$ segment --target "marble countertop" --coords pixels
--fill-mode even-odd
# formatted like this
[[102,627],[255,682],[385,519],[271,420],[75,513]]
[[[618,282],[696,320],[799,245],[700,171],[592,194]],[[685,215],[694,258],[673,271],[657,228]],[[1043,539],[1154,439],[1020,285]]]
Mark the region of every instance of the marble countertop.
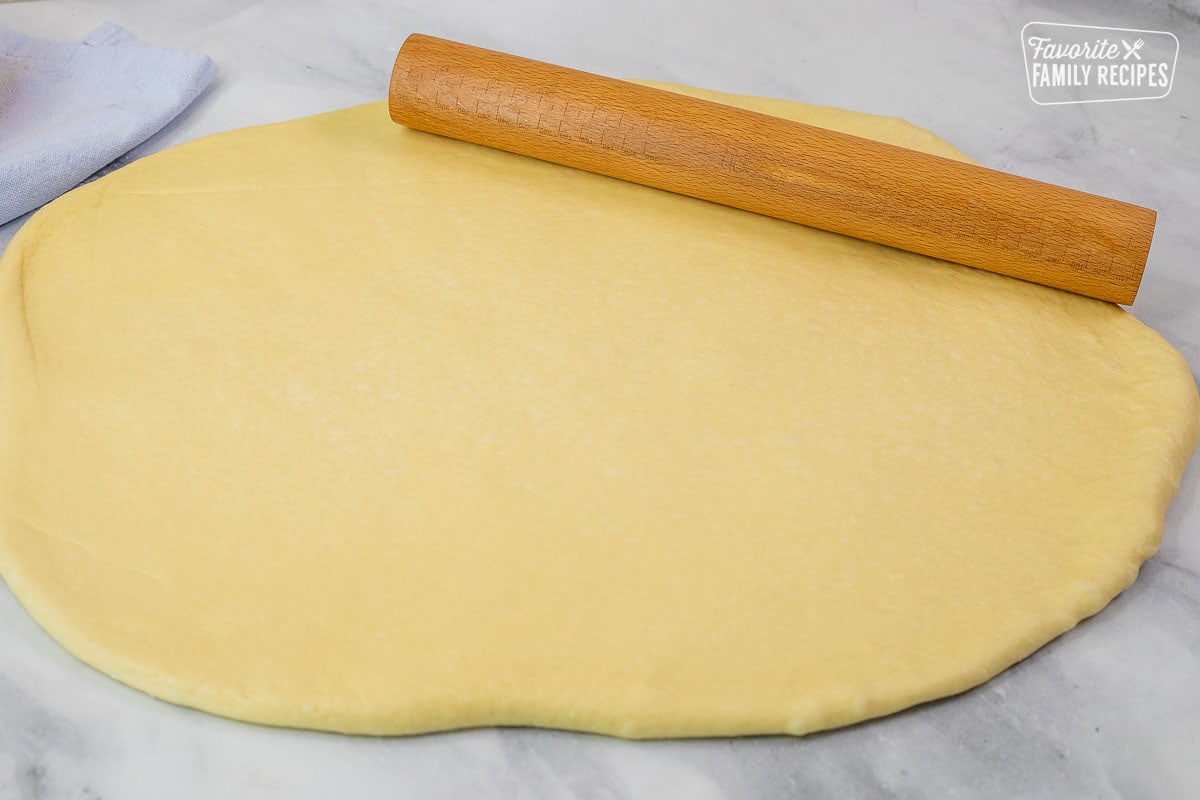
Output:
[[[478,0],[305,0],[162,0],[28,0],[0,5],[0,26],[47,39],[78,40],[104,21],[116,22],[147,42],[206,52],[222,69],[213,87],[155,141],[160,148],[212,132],[315,113],[383,98],[394,53],[409,32],[420,31],[611,75],[664,80],[900,116],[935,131],[988,166],[1121,198],[1160,210],[1147,276],[1131,312],[1163,334],[1200,371],[1200,5],[1184,2],[959,2],[955,0],[699,3],[671,0],[489,3]],[[1176,798],[1200,796],[1200,457],[1193,459],[1167,517],[1164,543],[1133,586],[1095,617],[974,691],[849,728],[803,737],[634,742],[557,731],[485,729],[406,738],[358,738],[242,724],[156,701],[83,666],[47,637],[0,583],[0,798],[375,798],[781,798],[785,797]],[[1171,31],[1181,42],[1174,88],[1164,100],[1038,107],[1027,93],[1020,28],[1032,20]]]

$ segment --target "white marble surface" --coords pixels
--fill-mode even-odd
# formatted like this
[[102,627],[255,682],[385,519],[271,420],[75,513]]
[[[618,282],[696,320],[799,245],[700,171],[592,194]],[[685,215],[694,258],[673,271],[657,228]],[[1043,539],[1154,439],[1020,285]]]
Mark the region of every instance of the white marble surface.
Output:
[[[481,0],[243,1],[30,0],[0,5],[0,26],[41,37],[75,41],[107,19],[148,41],[206,52],[223,70],[216,83],[157,143],[163,146],[224,129],[318,112],[382,98],[394,53],[408,32],[421,31],[608,74],[676,81],[743,93],[771,95],[901,116],[935,130],[989,166],[1134,201],[1161,210],[1150,266],[1133,313],[1160,331],[1200,370],[1200,7],[1194,2],[957,2],[953,0],[716,3],[676,0],[492,3]],[[553,731],[486,729],[410,738],[372,739],[273,729],[233,722],[158,702],[81,665],[44,634],[0,584],[0,798],[463,798],[1089,797],[1200,798],[1200,458],[1194,458],[1169,513],[1162,551],[1144,566],[1137,583],[1098,615],[974,692],[850,728],[803,738],[635,742]],[[1027,96],[1018,33],[1031,20],[1170,30],[1181,42],[1175,89],[1162,101],[1039,108]]]

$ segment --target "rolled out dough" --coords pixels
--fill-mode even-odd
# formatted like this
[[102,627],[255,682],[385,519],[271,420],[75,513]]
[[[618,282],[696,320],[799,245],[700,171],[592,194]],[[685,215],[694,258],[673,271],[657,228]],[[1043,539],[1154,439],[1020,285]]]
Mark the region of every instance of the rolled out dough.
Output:
[[[24,227],[0,266],[0,566],[13,591],[43,626],[79,658],[126,683],[173,702],[267,724],[386,734],[494,724],[556,726],[632,737],[802,733],[873,717],[976,686],[1107,604],[1158,545],[1165,509],[1197,440],[1200,400],[1184,360],[1155,333],[1113,305],[399,127],[376,104],[202,139],[128,166],[49,205]],[[703,95],[956,158],[949,145],[902,122],[787,102]]]

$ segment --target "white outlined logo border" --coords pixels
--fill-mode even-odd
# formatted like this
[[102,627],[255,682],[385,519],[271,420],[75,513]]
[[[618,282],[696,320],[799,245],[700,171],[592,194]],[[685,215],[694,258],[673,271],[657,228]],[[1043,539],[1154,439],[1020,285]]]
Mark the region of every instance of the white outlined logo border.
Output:
[[[1178,38],[1174,33],[1168,31],[1144,29],[1133,29],[1101,26],[1085,25],[1033,20],[1023,25],[1020,35],[1023,59],[1026,75],[1026,85],[1031,101],[1040,106],[1066,105],[1162,99],[1168,96],[1173,88],[1176,68],[1180,46]],[[1175,44],[1175,51],[1171,66],[1171,79],[1165,94],[1140,97],[1105,98],[1079,100],[1039,101],[1034,97],[1030,67],[1030,59],[1027,54],[1026,30],[1032,25],[1040,25],[1133,33],[1150,33],[1170,36]]]

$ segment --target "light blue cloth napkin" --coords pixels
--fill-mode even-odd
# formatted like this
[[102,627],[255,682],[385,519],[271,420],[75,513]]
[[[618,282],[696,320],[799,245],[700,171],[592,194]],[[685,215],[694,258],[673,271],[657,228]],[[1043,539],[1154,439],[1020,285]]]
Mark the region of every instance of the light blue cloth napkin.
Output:
[[218,69],[205,55],[147,45],[113,23],[105,23],[78,44],[38,40],[0,29],[0,225],[11,220],[68,191],[164,127],[185,108],[209,85]]

